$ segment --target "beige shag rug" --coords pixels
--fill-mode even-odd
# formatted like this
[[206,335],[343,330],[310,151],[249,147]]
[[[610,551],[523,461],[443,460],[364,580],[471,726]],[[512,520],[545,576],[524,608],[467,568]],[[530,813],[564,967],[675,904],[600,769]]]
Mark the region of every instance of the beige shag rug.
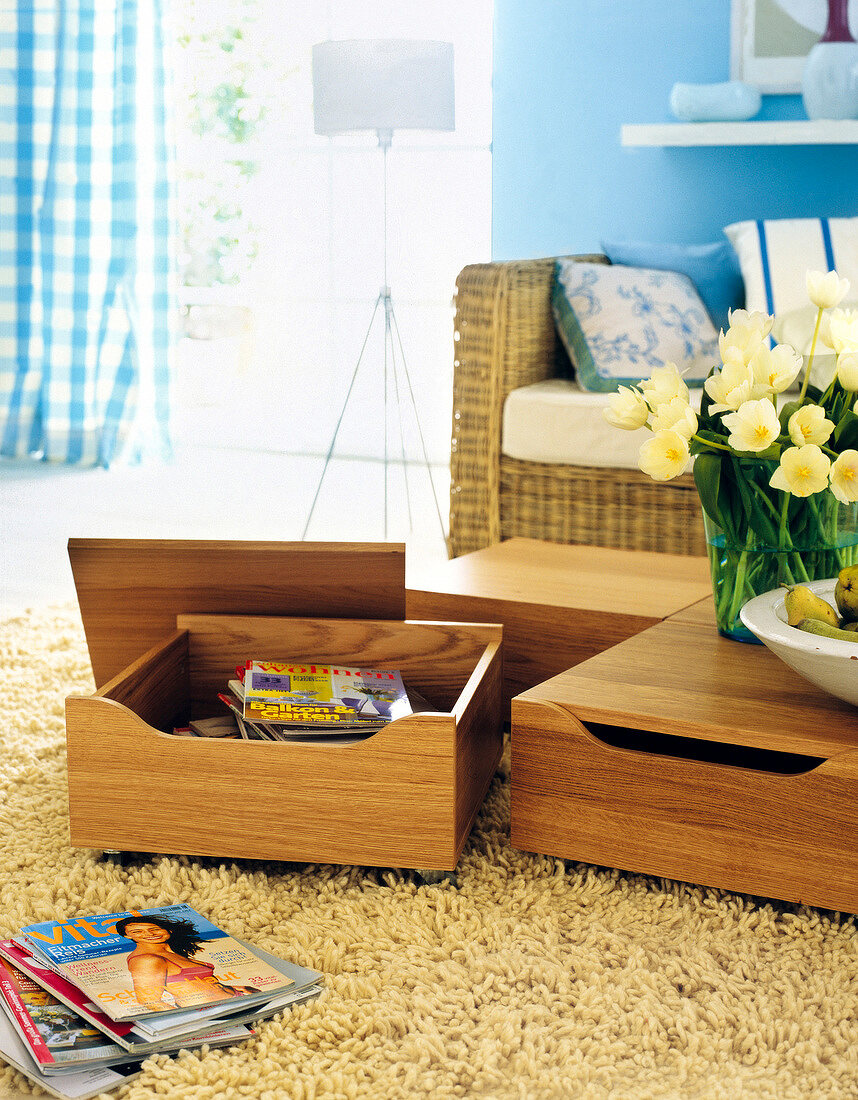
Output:
[[[0,935],[12,935],[24,922],[187,901],[228,931],[327,974],[322,998],[260,1024],[257,1036],[234,1048],[152,1057],[137,1080],[114,1095],[123,1100],[150,1098],[288,1100],[485,1097],[499,1100],[680,1098],[777,1100],[858,1098],[858,937],[855,918],[520,853],[510,848],[508,765],[498,774],[461,860],[457,885],[426,886],[407,870],[217,861],[155,855],[120,867],[68,844],[63,696],[92,688],[81,624],[75,608],[58,608],[0,623],[3,669],[0,782]],[[0,1068],[0,1095],[32,1091],[24,1077]]]

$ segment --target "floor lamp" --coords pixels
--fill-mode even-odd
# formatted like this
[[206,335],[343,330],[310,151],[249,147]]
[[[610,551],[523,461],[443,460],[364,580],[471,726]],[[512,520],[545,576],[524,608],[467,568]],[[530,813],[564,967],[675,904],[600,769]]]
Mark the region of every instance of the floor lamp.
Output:
[[403,387],[413,408],[417,431],[443,537],[444,528],[389,286],[387,213],[388,209],[387,158],[394,130],[408,129],[450,131],[454,129],[453,45],[447,42],[397,39],[354,40],[325,41],[313,47],[314,132],[330,136],[365,130],[376,131],[383,161],[384,215],[383,221],[384,253],[383,280],[333,434],[302,536],[306,537],[360,367],[377,317],[384,316],[384,539],[388,535],[389,391],[392,385],[399,417],[401,455],[410,529],[411,513],[402,418]]

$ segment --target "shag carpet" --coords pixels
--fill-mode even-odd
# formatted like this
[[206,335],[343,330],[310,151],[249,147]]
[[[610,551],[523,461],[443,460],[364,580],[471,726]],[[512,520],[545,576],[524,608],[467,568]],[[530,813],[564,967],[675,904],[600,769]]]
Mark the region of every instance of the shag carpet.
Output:
[[[187,901],[226,930],[326,974],[326,990],[318,1000],[259,1024],[257,1035],[240,1046],[151,1057],[140,1077],[114,1095],[120,1100],[230,1100],[317,1100],[481,1097],[499,1100],[737,1100],[854,1100],[858,1095],[858,936],[855,917],[772,902],[519,852],[510,847],[508,763],[498,773],[461,860],[457,884],[426,885],[409,870],[214,861],[165,855],[138,856],[125,867],[105,861],[98,851],[71,848],[68,842],[64,696],[93,688],[82,628],[76,608],[53,608],[0,623],[3,677],[0,782],[0,935],[8,937],[29,921]],[[6,1067],[0,1069],[0,1096],[31,1091],[26,1079]]]

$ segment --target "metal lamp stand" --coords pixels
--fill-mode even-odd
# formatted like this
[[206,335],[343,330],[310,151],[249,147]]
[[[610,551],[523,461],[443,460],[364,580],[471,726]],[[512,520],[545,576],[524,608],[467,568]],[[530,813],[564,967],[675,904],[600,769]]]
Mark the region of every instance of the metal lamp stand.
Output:
[[412,519],[407,469],[400,388],[400,380],[405,381],[413,413],[443,541],[444,528],[410,377],[397,322],[390,288],[388,284],[387,171],[387,156],[392,140],[392,130],[381,130],[377,130],[379,146],[383,152],[384,208],[383,232],[384,248],[384,282],[376,299],[370,320],[333,435],[325,457],[323,468],[303,531],[302,540],[306,539],[307,534],[360,368],[379,311],[383,310],[384,324],[384,365],[383,388],[384,420],[384,540],[388,536],[389,473],[390,457],[388,448],[389,428],[389,393],[391,384],[398,414],[401,457],[409,526],[411,531]]

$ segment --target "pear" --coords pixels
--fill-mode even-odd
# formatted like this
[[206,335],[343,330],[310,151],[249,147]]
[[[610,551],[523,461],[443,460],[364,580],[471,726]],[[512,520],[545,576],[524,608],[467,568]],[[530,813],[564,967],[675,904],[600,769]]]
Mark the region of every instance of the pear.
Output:
[[815,619],[826,623],[835,628],[839,626],[839,618],[833,606],[803,585],[796,585],[788,588],[784,603],[789,625],[796,626],[804,619]]
[[854,645],[858,645],[858,635],[853,631],[842,630],[818,619],[805,618],[796,624],[800,630],[823,637],[836,639],[848,642]]
[[841,630],[858,633],[858,621],[853,621],[841,620],[839,626]]
[[842,618],[848,621],[858,621],[858,565],[851,565],[840,570],[836,584],[834,594],[836,604]]

